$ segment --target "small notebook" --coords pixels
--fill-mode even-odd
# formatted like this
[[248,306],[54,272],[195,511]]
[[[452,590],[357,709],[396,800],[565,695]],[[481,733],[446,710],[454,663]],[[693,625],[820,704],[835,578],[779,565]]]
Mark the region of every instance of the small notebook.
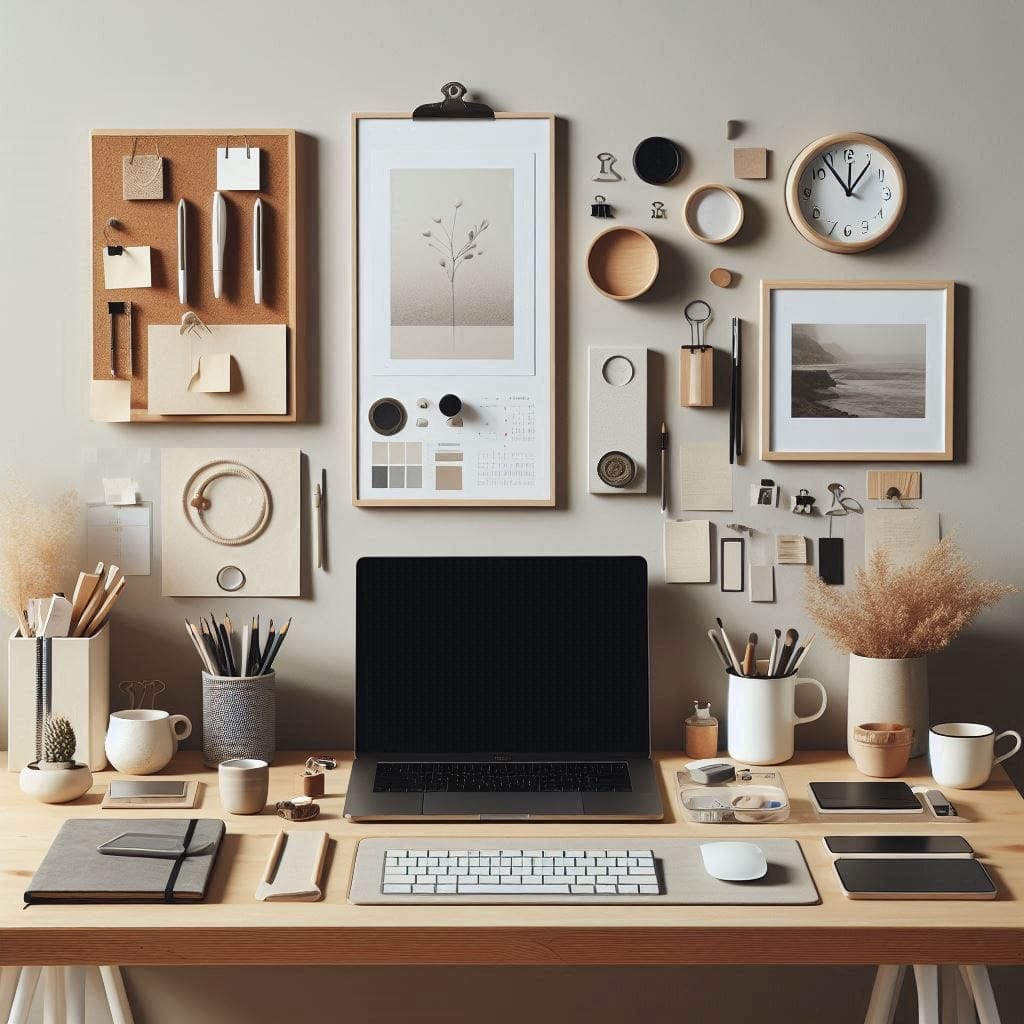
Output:
[[329,834],[325,831],[305,832],[291,832],[281,831],[271,851],[264,875],[256,891],[256,899],[260,901],[319,901],[323,895],[320,883],[324,863],[330,840]]
[[[224,821],[214,819],[118,819],[105,817],[101,819],[72,819],[63,824],[24,894],[25,903],[197,902],[204,898],[225,831]],[[189,847],[200,848],[212,843],[212,851],[175,860],[133,856],[112,856],[98,852],[98,847],[124,833],[171,834],[186,838],[194,821]]]

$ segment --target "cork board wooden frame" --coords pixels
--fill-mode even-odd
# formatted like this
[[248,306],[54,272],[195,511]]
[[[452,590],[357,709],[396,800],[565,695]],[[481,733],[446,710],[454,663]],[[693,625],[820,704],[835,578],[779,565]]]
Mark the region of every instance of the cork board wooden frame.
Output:
[[[132,335],[131,422],[297,422],[303,418],[306,401],[306,305],[302,182],[306,172],[306,139],[293,129],[123,129],[95,130],[91,133],[92,263],[92,380],[110,380],[108,299],[132,302]],[[149,324],[177,324],[188,309],[210,324],[285,324],[287,328],[287,412],[280,414],[206,414],[158,415],[148,411],[147,342]],[[261,150],[262,178],[260,192],[223,191],[228,210],[228,246],[231,257],[225,268],[225,293],[221,299],[213,299],[210,265],[210,204],[216,185],[216,149],[229,140],[233,149],[246,143]],[[103,278],[104,224],[113,216],[124,229],[107,232],[113,244],[152,246],[152,286],[147,289],[105,289]],[[123,200],[122,195],[122,158],[130,154],[136,138],[140,155],[154,153],[156,142],[164,159],[164,198],[160,200]],[[252,262],[251,211],[256,197],[262,199],[264,218],[264,278],[262,304],[254,304],[248,270]],[[177,237],[176,210],[181,197],[188,206],[188,305],[179,303],[176,271]],[[119,316],[116,335],[118,366],[122,381],[127,363],[126,322]]]
[[[366,307],[368,298],[361,294],[361,237],[367,234],[361,223],[361,199],[360,176],[361,158],[360,127],[364,124],[411,121],[411,113],[354,113],[351,118],[352,182],[352,432],[352,504],[363,507],[554,507],[556,503],[556,403],[555,399],[556,345],[555,273],[556,259],[555,200],[555,115],[551,113],[495,112],[496,124],[515,122],[543,122],[547,155],[543,168],[546,185],[537,184],[536,201],[544,204],[547,212],[535,240],[536,256],[546,264],[546,272],[538,272],[538,284],[543,279],[545,311],[537,314],[536,329],[544,334],[543,345],[537,344],[535,370],[547,379],[542,393],[545,404],[544,457],[547,468],[536,478],[544,482],[546,490],[543,496],[534,497],[455,495],[451,497],[417,496],[406,493],[401,497],[379,496],[389,493],[361,488],[361,463],[365,461],[367,436],[373,436],[378,448],[389,438],[376,438],[361,411],[366,406],[360,355],[363,346],[365,313],[361,318],[361,306]],[[421,439],[406,429],[393,440],[412,442],[414,447],[423,449],[423,474],[428,472],[427,444],[416,444]],[[409,423],[414,423],[426,413],[417,404],[407,409]],[[441,377],[436,377],[437,385],[428,392],[442,394]],[[422,127],[427,131],[437,125],[451,122],[440,121]]]

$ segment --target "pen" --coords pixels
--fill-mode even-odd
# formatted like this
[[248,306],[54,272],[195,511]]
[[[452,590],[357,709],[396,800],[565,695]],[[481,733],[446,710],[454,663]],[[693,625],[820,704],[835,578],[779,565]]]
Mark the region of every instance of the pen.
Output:
[[183,305],[187,305],[187,238],[186,207],[184,197],[179,202],[177,210],[177,238],[178,260],[178,284],[179,302]]
[[741,332],[741,318],[735,318],[734,323],[736,353],[734,370],[736,383],[735,388],[735,451],[737,460],[743,455],[742,407],[742,355]]
[[737,391],[736,368],[737,344],[737,317],[732,317],[732,340],[730,386],[729,437],[729,463],[734,465],[736,452],[736,399]]
[[661,509],[664,513],[667,509],[666,468],[666,457],[668,438],[667,428],[664,422],[661,424],[660,443],[660,457],[661,463],[660,467],[661,477]]
[[261,304],[262,299],[262,250],[263,238],[262,215],[262,200],[257,198],[254,205],[253,216],[253,287],[254,303]]
[[220,298],[222,293],[224,256],[227,226],[226,205],[223,197],[219,191],[214,191],[212,205],[212,229],[211,233],[212,247],[212,273],[214,298]]
[[314,513],[316,518],[315,541],[315,560],[316,568],[321,569],[323,565],[323,541],[324,537],[323,506],[323,494],[321,486],[318,482],[314,487],[313,498]]

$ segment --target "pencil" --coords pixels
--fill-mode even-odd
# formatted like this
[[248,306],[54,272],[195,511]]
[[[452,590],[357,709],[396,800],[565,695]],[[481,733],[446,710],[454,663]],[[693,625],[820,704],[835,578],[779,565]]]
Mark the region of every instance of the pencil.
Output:
[[272,669],[274,662],[287,634],[292,620],[290,618],[278,635],[275,642],[272,647],[268,644],[268,653],[265,654],[264,661],[260,668],[260,675],[266,674]]

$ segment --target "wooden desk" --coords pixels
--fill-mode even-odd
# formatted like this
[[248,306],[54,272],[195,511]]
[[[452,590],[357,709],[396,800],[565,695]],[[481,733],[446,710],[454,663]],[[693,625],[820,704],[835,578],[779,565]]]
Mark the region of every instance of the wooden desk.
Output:
[[[808,803],[808,781],[852,778],[853,768],[844,753],[804,752],[781,768],[794,805],[790,821],[776,825],[691,826],[680,818],[672,783],[685,758],[673,753],[660,758],[667,818],[661,823],[524,825],[498,824],[350,824],[341,816],[350,755],[339,754],[339,770],[329,773],[321,818],[308,827],[328,829],[336,841],[329,856],[325,901],[318,903],[258,903],[252,898],[276,833],[285,823],[272,813],[249,817],[227,815],[228,831],[206,903],[192,906],[22,906],[22,892],[64,818],[119,814],[98,807],[112,772],[98,773],[92,792],[69,806],[44,806],[20,794],[17,774],[0,773],[0,964],[378,964],[799,964],[959,963],[1016,964],[1024,962],[1024,802],[1000,768],[985,789],[949,795],[974,824],[825,825],[815,819]],[[424,907],[356,907],[345,902],[358,839],[365,837],[545,836],[554,829],[561,835],[644,840],[653,835],[719,838],[792,837],[799,839],[823,900],[811,907]],[[884,828],[896,832],[947,831],[966,835],[1000,887],[999,899],[991,902],[854,902],[843,897],[821,842],[823,832],[874,833]],[[198,752],[185,752],[163,774],[198,778],[207,783],[197,815],[222,816],[214,773],[202,768]],[[270,803],[294,795],[305,754],[281,753],[271,773]],[[135,812],[144,816],[180,817],[184,812]]]

